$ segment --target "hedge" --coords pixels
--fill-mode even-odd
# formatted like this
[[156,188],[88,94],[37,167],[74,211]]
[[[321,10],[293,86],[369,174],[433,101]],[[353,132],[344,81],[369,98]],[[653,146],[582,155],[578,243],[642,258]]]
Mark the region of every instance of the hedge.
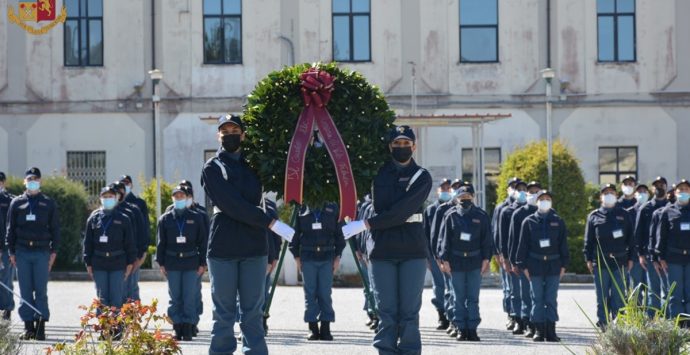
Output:
[[[588,273],[582,255],[585,222],[590,204],[590,196],[584,180],[583,173],[575,156],[561,141],[555,141],[553,145],[553,171],[552,192],[554,196],[553,207],[563,219],[568,229],[569,247],[572,261],[567,271],[579,273]],[[548,188],[547,148],[545,140],[531,143],[512,152],[502,164],[498,182],[498,201],[504,200],[507,196],[506,186],[509,179],[516,176],[526,181],[536,180],[540,182],[544,188]]]
[[[90,212],[88,204],[89,197],[82,183],[58,176],[42,177],[41,186],[41,191],[56,202],[58,209],[60,224],[61,241],[58,250],[54,270],[62,271],[67,270],[83,270],[82,255],[82,232],[85,226],[85,222]],[[25,190],[22,179],[15,177],[8,177],[6,187],[9,192],[15,195],[21,195]]]
[[[148,209],[148,217],[150,225],[150,241],[148,250],[148,254],[151,256],[155,254],[158,215],[156,217],[156,180],[154,179],[147,181],[142,177],[138,180],[141,181],[141,194],[138,196],[146,202]],[[177,185],[161,180],[161,213],[164,213],[166,208],[172,203],[171,190]],[[145,268],[151,267],[152,264],[151,257],[147,257],[147,259],[142,267]]]

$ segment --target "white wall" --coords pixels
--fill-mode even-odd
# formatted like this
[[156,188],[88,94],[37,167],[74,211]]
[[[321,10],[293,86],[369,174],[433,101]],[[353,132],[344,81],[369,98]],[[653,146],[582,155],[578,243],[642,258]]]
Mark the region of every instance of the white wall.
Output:
[[573,148],[581,162],[586,181],[599,184],[598,150],[599,146],[638,146],[638,172],[640,181],[649,181],[660,174],[664,176],[670,181],[676,181],[677,175],[678,153],[683,154],[677,150],[676,122],[662,109],[655,107],[631,107],[627,108],[584,108],[576,109],[561,125],[559,130],[560,138]]
[[9,156],[11,152],[9,148],[9,143],[8,134],[4,128],[0,127],[0,171],[4,172],[8,175],[10,174],[9,169]]
[[[113,181],[125,173],[131,175],[135,179],[145,171],[146,163],[144,141],[144,132],[127,114],[47,114],[39,117],[33,126],[26,132],[27,138],[27,166],[38,166],[45,175],[66,175],[66,151],[106,151],[106,181]],[[135,190],[139,186],[135,183]]]

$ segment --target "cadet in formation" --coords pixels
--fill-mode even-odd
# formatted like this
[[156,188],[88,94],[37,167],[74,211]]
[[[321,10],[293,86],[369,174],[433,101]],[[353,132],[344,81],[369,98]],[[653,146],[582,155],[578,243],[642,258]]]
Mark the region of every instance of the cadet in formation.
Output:
[[510,275],[512,269],[507,270],[504,268],[505,264],[503,258],[500,248],[500,240],[499,236],[500,232],[499,224],[499,218],[501,214],[502,210],[514,203],[515,199],[515,187],[521,180],[516,177],[512,177],[508,182],[506,199],[495,207],[492,217],[492,233],[494,248],[495,259],[498,263],[502,284],[503,297],[502,301],[503,309],[507,316],[507,321],[506,326],[507,330],[512,331],[517,324],[516,319],[512,310],[512,305],[510,297],[511,290]]
[[229,114],[219,117],[217,137],[220,147],[215,157],[206,162],[202,171],[201,183],[214,208],[209,237],[207,259],[211,284],[213,305],[213,324],[209,354],[232,354],[237,348],[237,342],[234,336],[234,325],[237,312],[236,298],[239,293],[240,326],[242,333],[242,351],[248,354],[268,354],[260,309],[264,303],[266,270],[268,263],[268,247],[266,232],[268,228],[289,242],[295,233],[291,227],[267,215],[263,207],[262,184],[242,156],[241,144],[245,137],[244,124],[239,116]]
[[24,301],[19,308],[19,315],[24,323],[25,332],[22,336],[23,339],[45,340],[45,324],[50,318],[48,303],[47,286],[49,273],[55,261],[60,239],[60,230],[58,213],[55,202],[41,192],[41,171],[35,166],[26,171],[24,180],[25,192],[11,201],[7,217],[7,231],[6,242],[10,258],[10,263],[17,268],[17,276],[21,296]]
[[137,261],[134,266],[131,276],[127,279],[126,296],[128,300],[136,301],[140,300],[139,284],[139,270],[145,261],[148,254],[148,247],[151,243],[151,233],[149,217],[147,205],[145,201],[133,193],[133,189],[132,178],[128,175],[123,175],[120,180],[117,186],[120,190],[121,198],[129,207],[134,213],[139,215],[138,220],[139,227],[136,233]]
[[160,271],[166,278],[168,282],[168,291],[170,298],[168,310],[168,314],[172,321],[176,339],[190,341],[194,335],[194,327],[199,322],[198,302],[198,281],[205,271],[206,263],[206,250],[208,230],[206,225],[205,216],[187,207],[188,195],[186,191],[186,186],[177,186],[172,191],[173,209],[164,213],[158,220],[156,260],[160,267]]
[[624,278],[632,267],[632,260],[634,256],[634,241],[630,220],[624,210],[616,206],[616,186],[612,184],[605,184],[600,190],[601,207],[591,212],[588,216],[585,229],[584,244],[584,254],[588,270],[593,273],[597,303],[597,326],[603,329],[617,316],[619,310],[623,305],[623,296],[618,291],[617,285],[622,288]]
[[407,126],[397,126],[391,131],[388,141],[392,159],[382,166],[374,179],[372,190],[374,215],[368,219],[351,222],[343,226],[343,236],[349,238],[365,230],[371,230],[371,241],[368,252],[380,322],[373,344],[380,354],[420,354],[422,346],[419,328],[419,313],[427,263],[428,247],[423,228],[423,205],[432,187],[431,175],[416,164],[412,156],[416,148],[414,131]]
[[451,278],[454,304],[453,308],[454,312],[453,321],[455,326],[458,330],[457,341],[481,341],[477,333],[477,328],[481,321],[479,309],[479,296],[482,276],[489,268],[493,245],[490,232],[491,228],[489,218],[486,212],[473,204],[474,194],[474,188],[470,185],[464,185],[457,192],[455,198],[459,203],[446,214],[439,232],[440,238],[438,246],[438,254],[442,264],[443,272],[450,274]]
[[[521,236],[521,227],[524,220],[529,216],[535,213],[537,209],[537,197],[541,189],[540,183],[532,180],[527,186],[526,203],[521,207],[515,210],[512,215],[509,229],[507,246],[509,255],[508,260],[511,266],[513,273],[519,276],[519,281],[518,285],[512,285],[519,288],[520,300],[519,308],[519,316],[516,320],[517,324],[513,331],[513,335],[523,335],[527,331],[526,337],[531,338],[535,335],[536,328],[531,321],[531,311],[532,307],[530,282],[524,273],[520,272],[519,268],[516,263],[516,256],[519,243]],[[519,306],[515,303],[515,307]]]
[[[682,178],[675,186],[676,202],[668,206],[661,212],[657,235],[656,251],[662,271],[667,273],[670,292],[668,296],[669,310],[669,316],[673,319],[682,314],[690,313],[690,182]],[[690,324],[687,320],[683,319],[681,325],[687,328]]]
[[[4,172],[0,172],[0,216],[3,221],[0,232],[0,241],[4,241],[6,232],[6,220],[10,202],[15,197],[6,190],[6,176]],[[0,281],[11,290],[14,290],[13,279],[15,272],[15,268],[10,262],[9,254],[4,242],[0,248],[2,254],[0,258],[2,265],[0,269]],[[2,312],[2,319],[10,321],[11,314],[15,307],[14,297],[13,293],[1,286],[0,291],[0,309]]]
[[[83,259],[88,273],[95,282],[97,295],[102,305],[119,309],[123,306],[124,292],[126,280],[129,276],[136,260],[136,246],[134,241],[132,224],[129,218],[117,208],[117,193],[111,186],[105,186],[100,193],[100,199],[101,207],[93,212],[87,219],[83,244]],[[114,330],[106,330],[116,339],[122,337],[118,328]]]
[[338,206],[332,203],[326,203],[323,207],[319,208],[302,207],[295,227],[296,234],[290,244],[290,250],[294,257],[298,268],[302,274],[305,299],[305,307],[304,320],[308,325],[310,333],[306,339],[332,341],[333,337],[330,330],[330,323],[335,322],[335,313],[333,309],[331,298],[334,272],[339,268],[340,260],[345,244],[338,220],[339,212]]
[[530,319],[536,330],[533,340],[537,342],[545,341],[556,342],[560,340],[556,332],[555,324],[559,320],[557,308],[557,295],[559,287],[560,279],[564,274],[570,259],[567,238],[567,233],[565,223],[555,212],[552,208],[553,197],[550,192],[543,190],[537,194],[537,211],[525,218],[521,225],[520,239],[515,257],[515,263],[528,279],[531,287],[531,312]]

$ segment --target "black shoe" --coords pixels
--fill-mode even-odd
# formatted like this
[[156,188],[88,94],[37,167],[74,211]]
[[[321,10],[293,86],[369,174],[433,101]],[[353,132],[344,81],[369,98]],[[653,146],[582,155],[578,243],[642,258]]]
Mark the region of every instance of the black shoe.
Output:
[[11,319],[11,310],[3,310],[2,317],[3,320],[10,321]]
[[545,338],[545,323],[537,323],[535,324],[536,330],[533,339],[534,342],[544,342]]
[[375,318],[374,318],[373,314],[369,313],[367,313],[368,318],[369,316],[369,321],[364,324],[368,327],[370,327],[373,323]]
[[330,322],[321,321],[321,326],[319,332],[320,336],[320,340],[328,341],[332,341],[333,337],[330,330]]
[[182,323],[181,326],[181,330],[182,340],[185,341],[191,341],[193,337],[192,335],[193,331],[193,325],[188,323]]
[[555,328],[555,322],[547,322],[546,325],[546,329],[545,340],[548,342],[560,342],[561,339],[557,336]]
[[457,338],[460,332],[458,328],[454,326],[452,326],[452,330],[453,329],[449,335],[452,338]]
[[524,334],[526,329],[525,326],[526,325],[524,320],[519,318],[516,321],[516,325],[512,333],[514,335],[520,335]]
[[467,330],[468,335],[467,338],[468,341],[477,342],[481,341],[480,340],[479,336],[478,338],[477,330],[475,329],[469,329],[471,330]]
[[182,330],[181,328],[182,324],[178,323],[174,324],[173,323],[174,336],[175,340],[180,341],[182,340]]
[[463,329],[459,331],[457,337],[455,338],[459,341],[467,341],[468,339],[469,332],[467,329]]
[[193,326],[192,335],[193,337],[197,337],[199,332],[198,324],[194,324]]
[[378,318],[374,318],[374,320],[370,327],[368,327],[372,330],[376,332],[378,328],[380,322]]
[[527,328],[528,332],[525,335],[526,338],[533,338],[536,332],[534,324],[530,322],[527,323]]
[[446,333],[450,335],[454,330],[455,329],[455,325],[451,323],[447,329],[446,328]]
[[21,340],[34,340],[36,337],[36,330],[35,325],[33,321],[26,321],[24,322],[25,326],[25,332],[20,337]]
[[507,325],[506,329],[509,331],[513,331],[515,328],[515,327],[517,324],[515,317],[511,317],[511,319]]
[[606,332],[606,326],[605,324],[601,322],[597,322],[596,325],[600,330],[602,332]]
[[263,318],[263,326],[265,334],[265,337],[268,333],[268,329],[269,329],[267,324],[267,320],[268,318],[269,317],[265,316]]
[[449,327],[450,323],[445,314],[443,310],[437,310],[438,314],[438,325],[436,329],[437,330],[445,330]]
[[36,322],[36,332],[35,339],[41,341],[42,341],[46,340],[45,331],[45,321],[41,320]]
[[320,338],[320,334],[318,324],[317,322],[309,322],[309,327],[310,333],[308,337],[307,336],[307,340],[312,341],[321,339]]

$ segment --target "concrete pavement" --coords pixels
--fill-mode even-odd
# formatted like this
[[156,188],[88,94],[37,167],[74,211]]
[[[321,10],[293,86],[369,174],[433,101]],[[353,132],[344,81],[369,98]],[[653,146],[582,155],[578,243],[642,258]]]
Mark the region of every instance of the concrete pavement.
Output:
[[[447,354],[456,354],[461,351],[473,354],[569,354],[569,349],[578,354],[583,354],[594,339],[595,333],[584,314],[578,308],[576,302],[580,304],[591,318],[595,313],[595,293],[592,285],[563,285],[559,293],[559,311],[561,320],[558,324],[559,335],[564,340],[562,344],[544,343],[537,344],[523,337],[514,336],[505,330],[504,324],[506,320],[501,308],[501,290],[496,288],[483,288],[480,297],[480,309],[482,320],[479,329],[480,343],[459,342],[446,336],[444,332],[435,331],[436,313],[430,302],[432,296],[431,289],[425,289],[420,321],[424,354],[442,355]],[[349,288],[337,288],[333,293],[336,322],[332,326],[335,342],[309,342],[305,340],[306,324],[302,322],[304,307],[303,293],[301,287],[278,287],[272,308],[267,341],[271,354],[372,354],[376,353],[371,344],[374,334],[363,326],[367,318],[362,310],[363,298],[361,289]],[[21,354],[41,354],[47,345],[66,339],[72,339],[78,328],[81,311],[76,308],[80,305],[87,304],[96,296],[92,282],[65,282],[51,281],[49,285],[49,299],[52,316],[47,328],[48,342],[27,342]],[[203,283],[204,311],[200,326],[200,336],[190,343],[183,343],[183,354],[207,354],[210,338],[211,316],[210,284]],[[159,312],[166,312],[168,299],[167,286],[164,282],[141,282],[142,301],[149,302],[154,297],[159,300]],[[23,326],[13,311],[14,330],[21,332]]]

